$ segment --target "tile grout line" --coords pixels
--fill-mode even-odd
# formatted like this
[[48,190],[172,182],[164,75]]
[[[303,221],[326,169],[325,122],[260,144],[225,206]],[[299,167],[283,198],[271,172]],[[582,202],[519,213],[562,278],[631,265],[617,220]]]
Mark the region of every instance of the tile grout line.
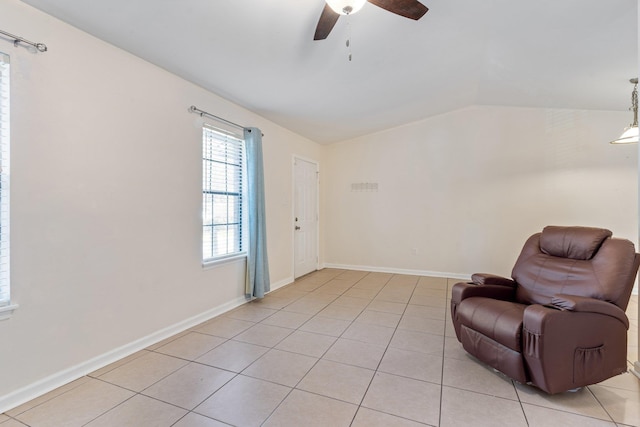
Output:
[[529,420],[526,413],[524,406],[524,404],[521,399],[516,386],[515,385],[514,381],[512,379],[512,385],[514,388],[516,395],[526,423],[528,427],[530,425]]
[[[419,279],[418,279],[412,290],[411,295],[406,303],[397,325],[396,326],[393,333],[390,338],[380,359],[374,371],[374,374],[371,379],[362,397],[358,406],[358,410],[361,408],[365,398],[376,376],[379,372],[380,365],[381,365],[393,339],[396,333],[408,306],[412,296],[414,295]],[[376,295],[377,296],[391,281],[396,275],[394,273]],[[395,416],[400,418],[409,420],[408,418],[402,417],[395,414],[387,414],[390,415]],[[357,413],[357,411],[352,421],[352,425],[355,420]],[[379,410],[375,410],[382,413],[386,413],[386,412]],[[409,421],[418,422],[415,420],[411,420]]]
[[[185,358],[167,354],[156,351],[163,346],[149,350],[144,349],[149,352],[185,361],[187,364],[177,369],[161,378],[152,384],[139,391],[132,390],[117,384],[110,382],[99,377],[90,377],[100,381],[123,389],[135,393],[134,395],[110,409],[106,411],[90,421],[89,423],[111,411],[138,395],[140,395],[175,407],[187,411],[187,413],[175,422],[178,422],[192,412],[198,415],[206,417],[210,419],[215,419],[203,414],[194,411],[197,407],[226,385],[241,374],[236,372],[220,368]],[[217,369],[235,374],[231,378],[219,387],[199,403],[192,409],[188,409],[152,396],[142,393],[146,390],[186,367],[192,363]],[[231,340],[242,333],[246,330],[241,331],[229,338],[204,333],[196,332],[205,335],[217,337],[226,340],[212,348],[198,357],[200,357],[219,346]],[[173,339],[168,341],[164,346],[194,331],[187,332],[180,334]],[[104,375],[116,369],[126,365],[139,358],[134,359],[102,374],[100,376]],[[260,322],[250,322],[255,324],[246,329],[248,329],[252,327]]]
[[444,380],[445,358],[446,347],[447,329],[447,301],[449,301],[446,295],[450,295],[451,290],[449,289],[448,278],[447,283],[445,295],[445,317],[444,321],[445,321],[443,336],[442,364],[441,370],[440,393],[440,400],[438,421],[438,425],[442,425],[443,402],[444,386]]
[[[298,330],[300,328],[288,328],[280,327],[284,329],[290,329],[291,331],[288,335],[284,337],[273,346],[269,347],[262,345],[235,340],[233,339],[247,330],[274,315],[277,313],[282,312],[285,307],[292,304],[301,299],[307,296],[312,292],[306,292],[308,294],[295,299],[288,304],[280,308],[275,310],[275,312],[261,320],[260,322],[252,322],[255,324],[231,337],[224,342],[233,341],[258,346],[267,349],[267,351],[244,368],[239,372],[230,371],[225,369],[210,365],[205,364],[201,362],[193,362],[196,363],[200,363],[206,366],[210,366],[219,369],[234,373],[234,377],[228,381],[225,385],[235,378],[241,375],[245,377],[257,379],[281,386],[285,385],[268,380],[253,377],[249,375],[243,374],[243,372],[259,360],[263,358],[266,354],[281,342]],[[204,400],[200,404],[212,396],[212,395],[223,387],[220,387]],[[330,278],[319,285],[319,287],[334,279]],[[295,280],[294,282],[286,286],[291,286],[295,285]],[[294,352],[288,352],[294,354],[300,354]],[[296,312],[288,312],[292,314]],[[223,342],[219,345],[225,344]],[[289,351],[283,350],[279,350],[282,351]]]
[[[395,333],[395,328],[394,332],[391,337],[376,367],[373,371],[373,374],[362,396],[355,412],[351,421],[350,426],[354,423],[366,396],[377,373],[378,373],[378,369],[386,353],[388,347],[392,338]],[[376,293],[367,306],[362,310],[360,314],[365,311],[374,300],[376,296],[378,296],[383,289],[385,288],[395,275],[391,275],[381,288]],[[356,321],[354,320],[352,324]],[[348,328],[344,331],[348,330]]]
[[[358,314],[354,319],[350,321],[350,323],[338,337],[335,337],[336,339],[332,345],[326,349],[324,353],[323,353],[309,370],[296,384],[291,391],[287,396],[294,390],[299,390],[305,392],[315,394],[327,398],[332,399],[353,405],[353,403],[349,402],[345,402],[339,399],[334,398],[329,396],[322,395],[297,388],[298,386],[322,359],[323,357],[344,334],[355,322],[358,317],[359,317],[369,304],[366,305]],[[353,287],[371,273],[367,273],[347,289],[340,294],[337,298],[332,301],[332,303],[349,290],[354,288]],[[351,425],[354,421],[361,406],[362,401],[364,398],[364,394],[359,404],[355,405],[357,407],[350,424]],[[302,326],[319,314],[316,314],[310,319],[301,326]],[[274,413],[272,412],[267,419],[268,420],[271,416]],[[286,396],[281,403],[278,407],[282,404],[286,398]],[[380,291],[378,291],[374,297],[378,295]],[[375,372],[378,370],[374,370],[374,375],[371,377],[375,376]],[[354,365],[348,365],[351,366],[356,366]],[[337,363],[336,361],[332,363]],[[389,282],[387,281],[385,284]],[[365,393],[366,395],[366,390]],[[275,413],[275,408],[274,411]]]
[[[302,378],[298,381],[294,387],[290,387],[290,389],[286,395],[284,397],[266,417],[260,424],[261,426],[265,424],[273,415],[282,405],[287,398],[291,395],[294,390],[296,390],[296,387],[302,380],[317,364],[320,359],[319,357],[318,359]],[[299,327],[300,327],[307,323],[309,320],[317,315],[317,313],[310,318],[292,332],[292,333],[299,330]],[[332,280],[334,279],[332,278],[326,281],[318,287],[318,288],[322,286]],[[245,370],[254,363],[256,362],[254,361],[253,363],[246,367],[243,371]],[[295,284],[295,280],[292,284],[292,285]],[[280,312],[281,309],[277,311]],[[265,354],[269,353],[267,351]],[[324,352],[328,351],[328,349]],[[256,361],[260,359],[260,358],[256,360]],[[329,302],[327,305],[330,304]],[[311,293],[310,291],[309,294]],[[305,297],[300,297],[303,298]],[[287,306],[283,307],[284,308]],[[265,381],[267,380],[262,380]],[[283,384],[278,384],[281,385]]]
[[128,401],[129,401],[139,394],[134,392],[134,394],[128,398],[116,405],[101,413],[92,419],[81,425],[85,426],[103,416],[119,407]]

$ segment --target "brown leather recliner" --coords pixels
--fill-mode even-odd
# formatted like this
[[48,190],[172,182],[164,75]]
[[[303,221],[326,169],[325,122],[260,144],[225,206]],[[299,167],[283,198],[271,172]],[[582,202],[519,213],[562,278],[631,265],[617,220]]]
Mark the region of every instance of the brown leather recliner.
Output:
[[452,290],[451,313],[457,337],[467,352],[481,361],[521,383],[530,383],[551,394],[565,391],[596,383],[626,371],[627,333],[629,322],[625,314],[640,260],[631,241],[611,237],[611,231],[597,228],[548,226],[528,239],[512,271],[512,279],[489,274],[474,274],[471,282],[455,284]]

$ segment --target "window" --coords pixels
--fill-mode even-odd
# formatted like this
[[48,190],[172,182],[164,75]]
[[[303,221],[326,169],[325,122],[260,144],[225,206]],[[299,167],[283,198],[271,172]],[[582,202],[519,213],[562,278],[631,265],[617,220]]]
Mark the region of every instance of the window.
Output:
[[203,261],[205,262],[240,254],[245,251],[243,241],[243,205],[244,151],[244,141],[236,136],[204,126],[203,131]]
[[10,233],[9,222],[9,138],[10,124],[9,115],[10,89],[9,85],[10,73],[10,67],[9,56],[0,52],[0,319],[7,317],[15,306],[10,305],[10,293],[9,270],[10,266],[9,259],[9,237]]

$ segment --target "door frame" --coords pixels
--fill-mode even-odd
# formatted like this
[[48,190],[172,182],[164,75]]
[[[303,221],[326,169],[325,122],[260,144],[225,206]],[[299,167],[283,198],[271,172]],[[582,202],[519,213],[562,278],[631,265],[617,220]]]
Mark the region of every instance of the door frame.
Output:
[[[291,213],[291,223],[295,228],[296,202],[295,198],[296,180],[296,160],[301,160],[315,165],[316,169],[316,215],[317,219],[315,232],[316,236],[316,258],[315,267],[317,272],[320,266],[320,194],[320,164],[317,160],[294,154],[292,155],[292,185],[291,192],[292,196]],[[294,282],[296,279],[295,263],[296,257],[296,245],[295,230],[292,229],[293,233],[292,234],[292,275]]]

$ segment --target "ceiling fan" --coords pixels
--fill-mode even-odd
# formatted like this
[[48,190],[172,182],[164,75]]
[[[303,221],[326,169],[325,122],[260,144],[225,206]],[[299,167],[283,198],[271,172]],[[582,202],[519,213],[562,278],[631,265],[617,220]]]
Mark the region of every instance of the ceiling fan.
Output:
[[314,40],[325,40],[335,25],[340,15],[348,15],[359,11],[367,1],[377,6],[395,14],[408,18],[416,20],[420,19],[429,9],[417,0],[327,0],[319,20],[315,31]]

